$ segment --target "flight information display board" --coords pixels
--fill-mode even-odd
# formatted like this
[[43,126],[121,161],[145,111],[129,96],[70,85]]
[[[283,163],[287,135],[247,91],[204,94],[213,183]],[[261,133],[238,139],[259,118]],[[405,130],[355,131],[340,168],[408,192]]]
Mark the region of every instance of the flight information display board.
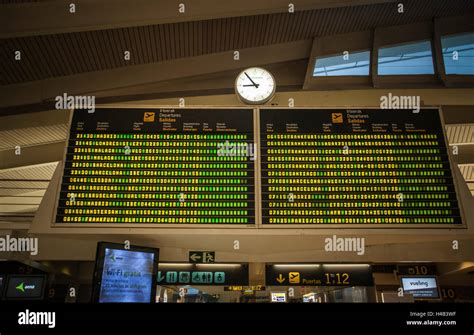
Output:
[[410,110],[385,110],[361,109],[345,110],[285,109],[261,109],[260,114],[262,214],[262,224],[394,224],[398,225],[415,224],[462,224],[438,109],[421,109],[417,114]]
[[99,224],[255,224],[254,199],[254,168],[253,109],[96,109],[93,114],[85,110],[76,110],[73,115],[56,218],[56,223]]

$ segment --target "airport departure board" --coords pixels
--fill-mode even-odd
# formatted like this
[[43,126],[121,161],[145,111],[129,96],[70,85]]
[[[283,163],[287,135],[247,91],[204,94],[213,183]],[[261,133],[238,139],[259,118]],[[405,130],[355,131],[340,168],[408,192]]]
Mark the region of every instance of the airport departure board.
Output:
[[260,114],[262,215],[262,224],[378,224],[382,225],[439,224],[462,224],[440,118],[438,109],[422,109],[417,113],[411,110],[385,110],[355,109],[327,110],[305,109],[261,109]]
[[253,134],[253,109],[107,109],[96,109],[93,114],[85,110],[75,110],[73,114],[57,211],[56,223],[97,224],[255,224],[254,193],[254,163],[255,153]]

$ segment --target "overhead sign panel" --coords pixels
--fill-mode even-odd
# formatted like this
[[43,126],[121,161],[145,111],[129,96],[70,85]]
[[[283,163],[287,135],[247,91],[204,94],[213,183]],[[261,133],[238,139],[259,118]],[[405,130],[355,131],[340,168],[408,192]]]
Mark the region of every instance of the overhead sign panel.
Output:
[[266,286],[373,286],[373,282],[372,269],[370,265],[362,264],[266,264]]
[[189,254],[189,262],[192,263],[215,263],[215,252],[211,251],[190,251]]
[[56,218],[56,223],[160,224],[254,224],[254,164],[255,152],[253,136],[253,111],[249,109],[97,109],[92,114],[85,110],[76,110],[73,115]]
[[190,285],[194,286],[199,285],[215,285],[232,286],[236,285],[240,286],[244,286],[248,285],[248,276],[249,278],[248,264],[222,264],[218,263],[212,264],[200,264],[178,263],[160,263],[158,266],[158,270],[157,283],[160,285]]
[[8,280],[6,287],[5,299],[31,300],[36,299],[43,299],[44,290],[46,279],[46,275],[25,275],[21,276],[13,275],[7,276]]
[[427,263],[417,263],[415,264],[398,264],[397,266],[397,270],[399,275],[411,275],[409,276],[418,275],[436,275],[437,273],[437,269],[435,264]]
[[340,110],[290,109],[260,109],[262,218],[262,224],[323,224],[418,225],[422,224],[437,225],[441,224],[458,225],[462,223],[441,122],[438,109],[421,109],[417,114],[410,110],[345,109]]

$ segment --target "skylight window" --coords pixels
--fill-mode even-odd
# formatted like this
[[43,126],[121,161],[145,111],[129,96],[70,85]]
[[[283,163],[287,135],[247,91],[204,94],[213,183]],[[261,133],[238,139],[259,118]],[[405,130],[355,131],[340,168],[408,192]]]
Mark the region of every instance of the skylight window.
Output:
[[469,33],[465,34],[454,35],[441,37],[441,41],[442,51],[445,69],[445,73],[448,75],[452,74],[457,75],[474,75],[474,33]]
[[321,57],[316,58],[315,69],[314,67],[313,76],[369,76],[370,56],[370,51],[360,51],[362,52],[343,53],[333,56]]
[[384,47],[378,50],[378,75],[417,75],[434,74],[434,67],[432,55],[431,45],[430,41],[422,41],[418,42]]

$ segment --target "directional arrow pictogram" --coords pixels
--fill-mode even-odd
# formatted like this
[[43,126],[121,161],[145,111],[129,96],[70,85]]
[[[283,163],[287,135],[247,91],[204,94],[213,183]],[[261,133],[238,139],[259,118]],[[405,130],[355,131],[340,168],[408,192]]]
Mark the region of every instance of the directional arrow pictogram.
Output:
[[287,279],[281,275],[283,274],[279,274],[279,277],[275,278],[277,279],[275,280],[281,284]]
[[196,261],[201,259],[201,255],[197,254],[198,253],[194,253],[189,257],[192,261],[196,262]]
[[17,286],[15,288],[23,293],[25,292],[24,285],[23,281],[22,283],[21,283]]
[[214,263],[215,261],[215,251],[189,251],[189,262],[192,263]]

